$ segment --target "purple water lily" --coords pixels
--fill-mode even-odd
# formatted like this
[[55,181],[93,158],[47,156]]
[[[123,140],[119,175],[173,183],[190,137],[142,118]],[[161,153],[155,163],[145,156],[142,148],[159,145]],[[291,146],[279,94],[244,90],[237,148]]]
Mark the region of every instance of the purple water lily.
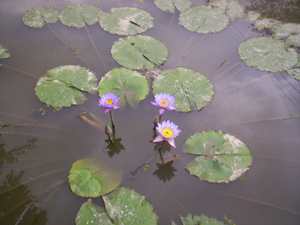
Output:
[[104,108],[104,112],[106,113],[110,112],[115,109],[119,109],[120,107],[120,98],[116,95],[112,93],[105,93],[100,99],[99,97],[98,104],[99,106]]
[[175,97],[169,94],[164,93],[160,93],[160,94],[155,95],[155,97],[154,101],[151,102],[152,105],[159,107],[159,114],[161,115],[166,111],[171,111],[176,109],[175,102]]
[[166,120],[159,123],[157,125],[156,130],[158,133],[157,137],[152,141],[154,142],[158,142],[167,141],[172,147],[176,148],[175,142],[175,138],[179,135],[181,131],[176,124],[170,121],[170,120]]

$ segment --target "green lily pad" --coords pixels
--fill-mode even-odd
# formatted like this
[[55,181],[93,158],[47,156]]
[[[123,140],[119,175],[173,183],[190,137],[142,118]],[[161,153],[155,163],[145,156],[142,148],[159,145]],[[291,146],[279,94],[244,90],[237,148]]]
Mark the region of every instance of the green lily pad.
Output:
[[294,34],[296,35],[292,35],[287,38],[286,42],[288,46],[293,46],[299,48],[300,48],[300,34]]
[[23,19],[24,24],[30,27],[35,28],[42,28],[45,24],[45,22],[41,10],[37,8],[33,8],[31,9],[26,11],[25,14],[22,19]]
[[180,218],[182,223],[182,225],[226,225],[223,222],[213,218],[210,218],[204,215],[200,215],[200,216],[188,214],[186,217],[182,217]]
[[60,66],[52,69],[48,71],[46,75],[50,78],[54,80],[58,80],[68,85],[83,91],[91,93],[96,91],[97,89],[97,79],[94,73],[83,67],[75,65],[66,65],[64,66]]
[[168,50],[163,43],[156,39],[149,36],[138,35],[120,39],[113,46],[111,50],[112,57],[121,65],[130,69],[151,69],[160,65],[167,60],[168,54]]
[[245,11],[244,7],[240,4],[239,0],[227,0],[228,2],[227,8],[226,11],[227,16],[233,21],[237,19],[243,18],[245,15]]
[[180,24],[184,26],[187,30],[194,32],[203,33],[203,34],[210,33],[219,32],[225,29],[229,23],[229,18],[225,15],[223,10],[219,8],[216,8],[208,6],[197,6],[189,9],[180,14],[180,19],[179,17]]
[[40,101],[52,107],[57,111],[63,107],[69,107],[73,105],[77,105],[81,104],[85,102],[86,98],[83,92],[87,92],[91,93],[97,91],[97,80],[94,74],[87,69],[79,66],[69,65],[65,66],[60,66],[52,69],[47,72],[45,76],[39,79],[35,88],[35,92]]
[[89,200],[84,203],[83,203],[78,212],[75,221],[76,225],[114,225],[107,214],[104,208],[97,206],[99,205],[93,204],[91,200]]
[[99,161],[92,159],[82,159],[84,160],[79,160],[73,163],[73,164],[68,177],[69,182],[72,192],[79,196],[84,197],[94,198],[99,197],[108,193],[112,191],[119,186],[121,179],[119,174],[111,170],[104,167]]
[[7,49],[0,45],[0,59],[5,59],[10,58],[10,54]]
[[33,8],[29,10],[28,9],[23,17],[23,20],[24,24],[30,27],[35,28],[41,28],[48,23],[54,23],[58,21],[59,12],[57,9],[50,7],[44,7],[40,8]]
[[103,196],[103,198],[107,212],[112,219],[115,224],[130,225],[158,225],[158,218],[153,209],[152,205],[146,200],[144,196],[132,190],[122,187],[109,194],[110,195]]
[[128,104],[132,106],[136,104],[145,99],[148,94],[149,90],[148,83],[145,77],[139,73],[135,71],[130,70],[123,68],[115,68],[109,72],[103,77],[99,83],[99,95],[102,96],[107,93],[110,92],[114,93],[120,97],[121,105],[124,106]]
[[211,101],[214,94],[212,85],[208,79],[203,75],[197,72],[184,68],[175,68],[177,69],[163,71],[153,82],[153,90],[154,94],[167,93],[173,95],[176,99],[176,110],[182,112],[188,112],[194,110],[199,110],[204,107]]
[[167,12],[174,13],[176,9],[181,12],[185,11],[190,8],[192,4],[190,0],[154,0],[154,4],[160,9],[165,12]]
[[42,7],[44,8],[40,8],[40,10],[42,14],[43,18],[46,23],[56,23],[58,21],[59,17],[59,12],[56,8],[48,7]]
[[259,37],[257,38],[252,38],[240,44],[239,51],[240,57],[248,66],[256,68],[263,71],[276,72],[287,70],[291,68],[298,63],[298,56],[295,50],[291,48],[287,49],[284,42],[282,41],[267,37]]
[[272,30],[273,28],[273,27],[277,26],[282,23],[281,22],[277,20],[268,18],[262,18],[264,19],[259,19],[255,21],[255,25],[254,23],[256,29],[260,31],[265,30]]
[[228,134],[225,134],[220,131],[207,131],[209,132],[196,133],[187,140],[185,144],[185,152],[191,154],[198,156],[185,167],[191,174],[196,176],[203,180],[214,183],[227,183],[235,180],[247,171],[252,163],[252,156],[247,146],[237,138]]
[[100,10],[96,7],[92,5],[84,4],[73,4],[66,6],[61,13],[59,17],[61,22],[65,25],[70,27],[81,28],[85,26],[87,23],[87,25],[91,25],[95,24],[98,20],[98,16],[100,12]]
[[277,39],[285,39],[289,37],[291,35],[296,34],[300,34],[300,24],[292,23],[283,23],[285,24],[280,23],[276,26],[274,26],[272,27],[273,37]]
[[147,12],[143,10],[136,8],[124,7],[119,8],[112,8],[110,13],[103,14],[99,19],[100,26],[105,30],[113,34],[124,35],[133,35],[144,32],[152,27],[153,27],[153,17]]
[[300,80],[300,68],[293,68],[288,70],[287,69],[288,74],[295,78],[295,79]]
[[46,77],[41,77],[37,83],[35,88],[35,92],[40,101],[44,103],[49,106],[53,107],[57,112],[59,110],[63,107],[69,107],[73,105],[77,105],[82,104],[86,101],[86,98],[84,94],[80,91],[69,86],[62,82],[58,80],[53,80]]

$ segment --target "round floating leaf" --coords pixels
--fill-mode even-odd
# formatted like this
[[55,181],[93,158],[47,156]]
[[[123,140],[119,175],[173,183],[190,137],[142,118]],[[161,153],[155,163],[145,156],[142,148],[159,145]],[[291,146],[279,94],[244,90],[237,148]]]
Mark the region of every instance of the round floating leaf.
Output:
[[7,49],[0,45],[0,59],[6,59],[10,57],[10,54]]
[[34,9],[27,10],[25,13],[25,14],[22,19],[23,19],[24,24],[30,27],[35,28],[42,28],[45,24],[45,23],[41,10],[37,8],[32,8]]
[[86,99],[85,95],[81,92],[83,91],[92,93],[97,90],[97,80],[94,74],[87,69],[79,66],[71,65],[64,66],[60,66],[52,69],[47,72],[46,75],[39,80],[35,88],[36,94],[41,101],[57,110],[61,109],[63,107],[69,107],[75,105],[82,104]]
[[37,83],[35,88],[35,92],[40,101],[52,107],[56,110],[60,110],[63,107],[69,107],[73,105],[78,105],[83,103],[86,99],[85,95],[78,90],[66,85],[66,84],[58,80],[54,80],[50,79],[47,77],[41,77]]
[[297,52],[293,49],[287,49],[284,42],[272,38],[264,37],[260,37],[258,38],[253,38],[246,41],[242,43],[239,48],[239,53],[241,58],[248,66],[253,67],[259,69],[263,71],[278,72],[290,69],[297,64],[298,59]]
[[72,192],[82,197],[97,197],[101,196],[110,192],[119,186],[121,180],[120,175],[113,171],[104,167],[99,161],[91,159],[82,159],[84,160],[79,160],[74,163],[73,164],[68,177],[70,186]]
[[58,80],[68,85],[78,89],[82,91],[91,92],[89,93],[96,91],[97,89],[97,79],[94,73],[83,67],[75,65],[66,65],[64,66],[60,66],[52,69],[48,71],[46,75],[50,78],[54,80]]
[[154,94],[167,93],[175,96],[176,100],[176,111],[187,112],[194,110],[199,110],[206,106],[212,99],[214,93],[213,91],[213,87],[209,80],[203,75],[189,69],[183,68],[175,68],[177,69],[163,71],[155,80],[153,84],[153,90]]
[[146,200],[144,196],[132,190],[122,187],[107,195],[103,197],[106,209],[110,217],[111,217],[115,224],[130,225],[157,225],[158,218],[153,209],[152,205]]
[[154,0],[154,4],[160,9],[165,12],[169,12],[174,13],[175,11],[175,6],[173,2],[173,0]]
[[286,41],[287,45],[296,47],[300,48],[300,34],[294,34],[296,35],[292,35],[288,37]]
[[120,39],[113,46],[111,50],[112,57],[121,65],[128,68],[133,69],[151,69],[158,66],[167,60],[168,53],[168,49],[159,41],[149,36],[138,35]]
[[176,9],[182,12],[190,8],[192,4],[190,0],[154,0],[155,5],[160,9],[163,11],[168,12],[174,13]]
[[34,8],[26,11],[25,15],[23,16],[23,20],[24,24],[30,27],[35,28],[39,28],[43,27],[47,23],[53,23],[57,22],[59,14],[58,10],[54,8],[50,7],[44,7],[40,8]]
[[133,35],[144,32],[149,29],[153,26],[153,17],[147,12],[143,10],[136,8],[123,7],[121,8],[112,8],[110,13],[104,14],[101,16],[99,22],[101,27],[105,30],[113,34],[124,35]]
[[123,68],[115,68],[109,72],[103,77],[99,83],[99,95],[102,96],[107,93],[110,92],[114,93],[120,97],[122,107],[127,104],[127,103],[132,106],[145,99],[148,94],[149,90],[148,83],[145,77],[139,73],[135,71],[130,70]]
[[185,217],[181,217],[180,220],[181,218],[182,225],[226,225],[221,221],[217,220],[213,218],[210,218],[204,215],[198,216],[196,215],[194,216],[190,214]]
[[237,19],[243,18],[245,16],[245,12],[244,7],[240,4],[239,0],[228,0],[228,4],[227,8],[226,13],[231,20],[232,21],[236,20]]
[[229,23],[229,18],[225,15],[223,10],[219,8],[216,8],[208,6],[196,6],[198,7],[193,7],[181,13],[179,20],[180,20],[180,24],[190,31],[194,32],[203,33],[203,34],[217,32],[221,31],[225,29]]
[[291,35],[296,34],[300,34],[300,24],[292,23],[287,23],[281,24],[283,23],[278,23],[277,25],[272,27],[273,37],[277,38],[278,39],[285,39]]
[[185,144],[185,152],[191,154],[198,156],[191,162],[186,167],[190,174],[194,175],[205,181],[216,183],[227,183],[235,180],[248,170],[252,162],[252,157],[249,150],[245,144],[236,138],[228,134],[225,134],[221,132],[209,131],[208,132],[196,133],[187,140]]
[[63,11],[61,13],[59,17],[61,22],[65,25],[70,27],[81,28],[85,26],[86,24],[91,25],[95,24],[98,21],[99,9],[92,5],[84,4],[73,4],[65,7]]
[[39,10],[41,11],[44,21],[47,23],[56,23],[58,21],[59,15],[59,11],[57,9],[50,7],[44,7]]
[[289,75],[293,76],[295,79],[300,80],[300,68],[294,68],[290,69],[287,71]]
[[91,200],[89,200],[84,203],[83,203],[78,212],[75,221],[76,225],[114,225],[110,219],[106,212],[103,208],[93,204]]

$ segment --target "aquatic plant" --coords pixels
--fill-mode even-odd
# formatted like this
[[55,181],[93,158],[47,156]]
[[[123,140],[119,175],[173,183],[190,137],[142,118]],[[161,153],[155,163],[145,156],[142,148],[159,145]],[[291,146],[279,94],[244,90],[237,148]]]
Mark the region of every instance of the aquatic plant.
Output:
[[227,183],[235,180],[247,171],[252,163],[252,156],[247,146],[241,141],[232,135],[226,134],[220,131],[208,131],[206,132],[197,133],[188,138],[185,144],[185,152],[197,156],[194,160],[187,165],[186,168],[191,174],[196,176],[203,180],[214,183]]
[[190,69],[184,68],[179,67],[179,68],[168,70],[162,71],[158,77],[154,79],[153,86],[153,90],[154,94],[167,93],[175,97],[176,103],[176,111],[183,112],[187,112],[195,110],[199,110],[206,106],[212,99],[214,94],[213,86],[209,80],[203,75]]
[[[225,223],[214,218],[206,217],[208,216],[201,214],[203,215],[199,215],[201,216],[189,214],[188,215],[184,217],[180,217],[180,222],[181,220],[182,225],[200,225],[198,224],[205,225],[225,225]],[[172,224],[172,225],[176,225],[173,221]]]
[[127,68],[132,69],[152,69],[162,64],[167,60],[168,54],[168,50],[164,44],[158,40],[152,37],[148,36],[140,35],[136,35],[138,36],[133,36],[119,39],[112,47],[111,52],[113,58],[121,65]]
[[159,93],[161,94],[156,94],[154,97],[154,101],[151,102],[151,104],[158,107],[159,109],[159,114],[161,115],[165,113],[167,111],[172,111],[176,109],[175,101],[175,97],[169,94],[165,93]]
[[25,25],[26,25],[32,28],[40,28],[44,27],[47,23],[56,23],[58,20],[59,16],[59,12],[56,8],[50,7],[42,7],[38,8],[33,8],[26,11],[22,19]]
[[104,112],[107,113],[120,108],[120,98],[116,95],[113,93],[105,93],[98,101],[98,105],[103,108],[104,108]]
[[157,131],[157,135],[153,141],[154,143],[159,142],[167,141],[172,147],[176,148],[175,142],[175,138],[181,133],[181,131],[176,124],[169,120],[165,120],[157,124],[156,131]]
[[7,49],[0,45],[0,59],[6,59],[10,57],[10,54]]

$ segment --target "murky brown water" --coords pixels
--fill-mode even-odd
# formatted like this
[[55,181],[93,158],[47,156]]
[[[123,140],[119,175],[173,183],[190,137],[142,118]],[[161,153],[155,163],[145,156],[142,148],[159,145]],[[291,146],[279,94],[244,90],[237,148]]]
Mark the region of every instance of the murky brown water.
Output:
[[[239,225],[298,225],[300,220],[300,121],[298,116],[300,112],[300,83],[284,74],[271,74],[254,70],[241,63],[237,50],[240,42],[248,38],[258,35],[246,21],[236,21],[221,33],[206,35],[190,33],[177,24],[177,15],[166,14],[154,7],[152,1],[147,0],[142,4],[132,0],[103,0],[100,6],[104,9],[121,6],[134,6],[146,9],[155,17],[155,27],[145,33],[163,41],[169,49],[171,55],[163,68],[173,68],[177,66],[183,66],[191,68],[207,75],[214,85],[216,94],[213,102],[200,112],[186,113],[169,113],[168,117],[179,125],[183,132],[178,138],[176,153],[180,154],[181,159],[175,162],[173,169],[158,172],[154,156],[153,146],[149,141],[152,136],[152,122],[157,110],[150,105],[150,96],[135,109],[125,108],[114,113],[117,134],[122,140],[125,150],[111,158],[105,151],[105,137],[102,130],[94,128],[79,120],[79,114],[86,111],[95,114],[104,122],[108,119],[96,106],[96,96],[90,96],[86,104],[57,112],[48,111],[46,116],[41,116],[39,110],[42,106],[35,96],[33,91],[36,81],[47,70],[58,65],[77,64],[87,67],[96,72],[98,78],[117,65],[110,56],[110,49],[117,36],[104,32],[96,25],[80,30],[67,28],[58,23],[39,30],[34,30],[24,26],[21,19],[26,9],[50,3],[61,6],[70,1],[16,0],[1,0],[0,5],[0,42],[10,50],[12,58],[3,62],[4,66],[0,67],[0,122],[11,125],[0,129],[0,225],[71,225],[83,200],[70,192],[66,177],[73,161],[88,156],[101,158],[110,165],[123,171],[123,180],[122,185],[130,187],[143,194],[151,201],[160,219],[160,225],[169,225],[171,220],[178,220],[179,215],[204,213],[210,216],[222,219],[225,215]],[[189,175],[183,168],[192,158],[182,153],[183,141],[195,132],[210,129],[219,129],[232,134],[244,141],[251,149],[255,160],[249,172],[238,181],[228,184],[209,184]],[[146,161],[150,164],[150,169],[146,171],[140,169]],[[96,50],[92,42],[96,43]]]

